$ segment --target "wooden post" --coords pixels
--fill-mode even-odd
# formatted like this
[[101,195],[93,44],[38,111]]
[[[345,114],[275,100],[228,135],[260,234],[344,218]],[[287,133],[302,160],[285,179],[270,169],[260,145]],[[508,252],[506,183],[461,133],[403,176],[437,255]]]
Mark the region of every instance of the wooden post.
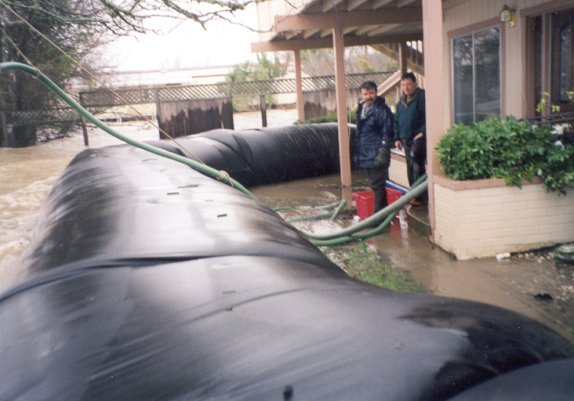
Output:
[[262,123],[262,127],[267,127],[267,119],[266,106],[266,102],[265,95],[260,95],[260,107]]
[[349,132],[346,101],[346,87],[344,57],[344,45],[342,27],[338,24],[333,30],[333,42],[335,61],[335,78],[336,86],[337,108],[338,133],[341,182],[343,192],[342,197],[350,204],[352,196],[350,189],[352,185],[351,174]]
[[164,135],[162,132],[163,127],[162,126],[162,120],[160,116],[161,112],[160,102],[159,95],[159,90],[156,86],[153,91],[154,100],[155,104],[155,111],[156,119],[158,126],[158,138],[160,139],[164,139]]
[[[80,121],[82,128],[84,144],[84,146],[89,147],[89,140],[87,128],[85,118],[81,117]],[[85,108],[87,108],[84,101],[84,97],[83,93],[80,92],[79,97],[80,95],[80,105]]]
[[302,86],[302,78],[301,63],[300,50],[294,50],[295,74],[296,103],[298,115],[298,120],[302,123],[305,119],[304,104],[304,100]]
[[408,66],[407,68],[408,60],[407,46],[406,42],[400,42],[399,45],[399,63],[400,67],[401,75],[407,72]]
[[443,32],[443,3],[432,0],[423,0],[423,20],[425,84],[426,99],[433,99],[426,102],[426,137],[428,153],[427,157],[428,169],[429,221],[434,242],[435,231],[434,177],[440,174],[441,168],[438,156],[435,150],[438,142],[446,130],[447,123],[444,111],[446,99],[445,88],[449,78],[446,74],[447,69],[444,64],[445,44]]
[[9,138],[8,129],[6,121],[6,116],[4,112],[0,112],[0,122],[1,126],[0,129],[2,130],[3,146],[8,148],[9,144]]
[[87,128],[86,123],[84,118],[82,117],[80,121],[81,121],[81,124],[83,133],[84,145],[87,147],[89,147],[89,140]]

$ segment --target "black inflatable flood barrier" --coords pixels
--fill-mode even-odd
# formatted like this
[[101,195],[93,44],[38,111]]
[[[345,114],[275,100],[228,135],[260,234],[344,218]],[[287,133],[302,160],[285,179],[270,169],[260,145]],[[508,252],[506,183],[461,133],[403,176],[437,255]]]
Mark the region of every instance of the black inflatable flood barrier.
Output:
[[179,164],[128,146],[119,146],[83,151],[70,164],[52,190],[34,240],[23,263],[21,280],[0,296],[0,400],[391,400],[395,401],[474,400],[573,400],[574,344],[539,323],[506,310],[482,304],[424,294],[397,293],[352,280],[288,224],[268,208],[228,186]]
[[[216,169],[226,171],[232,177],[247,187],[270,184],[339,172],[338,126],[332,122],[325,124],[316,124],[236,131],[223,129],[210,131],[198,135],[176,138],[178,144],[168,141],[150,141],[149,143],[175,153],[201,161]],[[350,124],[350,136],[354,135],[354,126]]]

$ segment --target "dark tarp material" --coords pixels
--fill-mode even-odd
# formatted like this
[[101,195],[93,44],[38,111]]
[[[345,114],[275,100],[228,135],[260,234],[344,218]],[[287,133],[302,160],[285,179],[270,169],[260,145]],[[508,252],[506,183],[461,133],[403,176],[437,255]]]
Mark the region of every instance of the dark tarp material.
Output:
[[[178,144],[166,141],[153,141],[149,143],[175,153],[201,161],[216,169],[226,171],[232,177],[247,187],[276,183],[339,172],[338,126],[333,123],[284,127],[236,131],[222,129],[176,139]],[[350,126],[351,135],[355,129]]]
[[[0,297],[0,400],[219,400],[391,400],[395,401],[472,400],[531,400],[519,397],[506,386],[536,387],[533,391],[543,391],[547,399],[562,400],[560,394],[572,394],[572,372],[574,345],[545,326],[517,314],[487,305],[421,294],[396,293],[352,280],[273,211],[228,186],[204,176],[183,165],[124,145],[80,152],[51,191],[33,243],[23,262],[21,280]],[[564,366],[569,372],[548,383],[536,379],[556,372]],[[501,396],[485,398],[494,388]]]

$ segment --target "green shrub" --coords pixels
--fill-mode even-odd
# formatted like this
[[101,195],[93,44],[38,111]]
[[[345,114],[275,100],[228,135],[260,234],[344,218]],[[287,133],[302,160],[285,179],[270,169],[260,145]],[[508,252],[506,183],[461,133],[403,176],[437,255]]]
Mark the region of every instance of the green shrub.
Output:
[[554,145],[555,139],[549,128],[533,126],[529,121],[520,121],[513,117],[492,118],[470,125],[457,124],[450,128],[440,141],[437,147],[438,156],[447,177],[456,180],[467,180],[489,178],[503,178],[507,184],[520,187],[522,179],[531,179],[536,176],[540,177],[548,190],[565,194],[574,181],[574,149],[570,147],[562,149]]

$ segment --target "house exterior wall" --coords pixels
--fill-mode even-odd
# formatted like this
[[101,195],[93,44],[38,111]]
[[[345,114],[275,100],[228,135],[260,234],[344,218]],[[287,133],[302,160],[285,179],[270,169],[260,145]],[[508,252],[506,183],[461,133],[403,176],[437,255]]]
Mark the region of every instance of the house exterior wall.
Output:
[[[433,196],[430,219],[433,223],[433,240],[437,245],[461,259],[494,256],[498,253],[515,252],[574,241],[574,190],[565,196],[547,192],[542,184],[526,184],[522,189],[506,186],[503,180],[452,181],[446,178],[440,168],[433,170],[430,182]],[[525,56],[526,17],[529,10],[559,4],[561,0],[518,0],[510,4],[503,0],[444,0],[443,5],[443,26],[444,50],[441,60],[428,60],[435,65],[427,68],[442,68],[444,79],[442,83],[445,107],[444,117],[445,127],[452,126],[453,120],[451,38],[478,29],[496,25],[501,27],[501,115],[513,115],[519,118],[527,117],[526,102],[527,92]],[[506,4],[515,9],[515,27],[499,22],[499,13]],[[437,160],[434,149],[429,152],[429,159]],[[440,138],[444,133],[434,132],[435,137]]]
[[[451,65],[450,40],[451,36],[471,31],[479,27],[492,26],[497,23],[501,30],[501,69],[502,115],[512,115],[518,118],[528,117],[525,103],[521,100],[526,99],[525,54],[524,38],[526,34],[526,20],[522,11],[547,4],[550,8],[561,0],[517,0],[510,3],[506,0],[444,0],[443,5],[445,44],[445,49],[449,49],[443,55],[443,65],[449,70],[446,76],[451,77]],[[444,80],[444,92],[447,96],[446,113],[446,121],[452,124],[452,83],[448,80]],[[511,27],[499,21],[501,11],[506,4],[515,10],[515,26]]]
[[542,184],[526,184],[521,188],[506,186],[503,180],[454,181],[443,178],[435,180],[434,189],[436,203],[435,214],[436,223],[435,242],[443,249],[453,254],[459,259],[494,256],[499,253],[516,252],[549,246],[574,240],[574,190],[565,196],[547,192]]

